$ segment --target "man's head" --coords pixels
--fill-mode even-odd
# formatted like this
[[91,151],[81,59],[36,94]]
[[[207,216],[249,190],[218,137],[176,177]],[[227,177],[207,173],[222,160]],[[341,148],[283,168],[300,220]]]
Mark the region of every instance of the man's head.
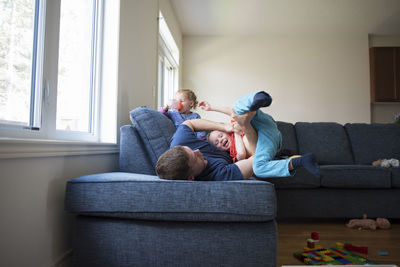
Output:
[[174,180],[194,180],[195,176],[199,175],[205,168],[207,164],[207,160],[204,158],[202,153],[198,150],[192,150],[186,146],[176,146],[166,151],[166,152],[161,155],[156,164],[156,172],[159,177],[163,179]]
[[225,151],[227,151],[230,149],[231,143],[231,137],[229,133],[221,131],[215,130],[213,131],[211,131],[208,137],[208,141],[212,144],[221,149]]

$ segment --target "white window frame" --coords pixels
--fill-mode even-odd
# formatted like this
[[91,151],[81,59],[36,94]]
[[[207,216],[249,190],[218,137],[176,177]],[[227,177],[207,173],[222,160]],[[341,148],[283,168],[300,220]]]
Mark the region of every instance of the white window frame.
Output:
[[[93,107],[91,111],[91,129],[90,133],[60,130],[56,130],[57,77],[58,63],[58,52],[60,9],[61,1],[45,0],[36,0],[37,6],[36,12],[40,14],[37,21],[37,43],[36,48],[37,60],[35,66],[36,73],[35,80],[35,96],[33,102],[36,106],[37,113],[31,118],[28,126],[9,123],[0,122],[0,141],[4,142],[11,139],[36,140],[44,140],[71,141],[105,143],[111,143],[116,144],[117,122],[117,94],[119,22],[119,0],[96,0],[96,14],[97,26],[94,34],[96,42],[95,57],[92,80],[93,88]],[[108,77],[102,77],[102,72],[107,73]],[[104,38],[103,32],[109,37]],[[103,25],[104,20],[109,21]],[[108,124],[103,126],[102,122]]]
[[174,98],[175,94],[178,89],[179,85],[179,50],[165,20],[160,10],[159,15],[159,19],[158,58],[158,101],[157,105],[162,106],[166,104],[169,100]]

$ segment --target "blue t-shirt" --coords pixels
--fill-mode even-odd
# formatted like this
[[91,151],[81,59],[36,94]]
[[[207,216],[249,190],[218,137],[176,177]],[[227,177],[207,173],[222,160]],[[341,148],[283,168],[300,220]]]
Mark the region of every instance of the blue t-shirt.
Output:
[[195,176],[195,180],[200,180],[205,181],[212,180],[216,181],[237,180],[242,180],[243,177],[237,165],[233,164],[232,159],[228,152],[222,150],[216,147],[207,141],[203,140],[197,138],[194,133],[188,126],[184,125],[180,125],[175,133],[172,138],[170,146],[171,148],[177,145],[187,146],[194,150],[199,149],[207,161],[208,162],[206,167],[201,174],[196,177]]
[[[199,114],[194,112],[189,114],[183,114],[176,110],[169,110],[165,113],[164,114],[172,120],[176,128],[178,128],[184,121],[192,119],[199,119],[201,118]],[[207,133],[204,131],[200,131],[202,132],[195,132],[197,138],[202,139],[206,139]]]

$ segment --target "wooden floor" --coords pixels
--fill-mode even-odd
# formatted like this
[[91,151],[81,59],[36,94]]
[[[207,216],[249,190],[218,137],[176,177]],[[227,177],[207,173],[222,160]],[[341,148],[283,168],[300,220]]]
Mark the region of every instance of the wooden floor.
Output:
[[[400,220],[390,220],[392,228],[388,230],[364,230],[350,229],[344,226],[347,220],[336,220],[304,221],[278,221],[278,255],[277,266],[288,265],[305,265],[293,256],[294,252],[302,251],[306,244],[306,240],[310,238],[311,232],[318,232],[320,241],[319,243],[322,247],[327,248],[334,247],[337,242],[349,242],[355,245],[364,246],[368,246],[368,253],[367,258],[379,264],[394,264],[400,267]],[[385,251],[390,254],[387,256],[381,256],[376,253],[379,251]]]

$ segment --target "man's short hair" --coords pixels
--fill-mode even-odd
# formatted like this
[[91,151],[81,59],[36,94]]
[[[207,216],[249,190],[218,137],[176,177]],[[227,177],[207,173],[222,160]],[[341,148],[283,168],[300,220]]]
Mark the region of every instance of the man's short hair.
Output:
[[190,177],[191,173],[191,169],[189,165],[189,156],[186,150],[181,146],[175,146],[162,154],[157,161],[156,166],[156,172],[159,177],[163,179],[174,180],[186,180]]

